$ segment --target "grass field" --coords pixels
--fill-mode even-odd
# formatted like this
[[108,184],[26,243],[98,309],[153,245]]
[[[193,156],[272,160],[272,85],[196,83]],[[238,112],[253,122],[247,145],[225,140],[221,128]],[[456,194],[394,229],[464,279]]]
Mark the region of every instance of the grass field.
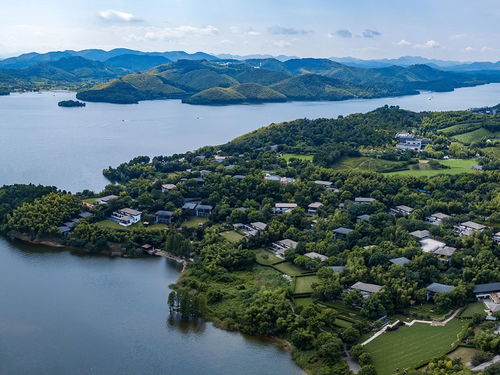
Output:
[[491,147],[483,148],[480,150],[484,152],[489,156],[497,160],[500,160],[500,146],[495,146],[497,147]]
[[190,228],[195,228],[202,224],[203,224],[209,220],[207,218],[199,217],[194,217],[189,219],[182,224],[183,227]]
[[83,199],[82,202],[89,204],[90,204],[94,205],[96,201],[99,198],[86,198],[88,199]]
[[295,282],[295,288],[294,293],[300,294],[305,293],[312,293],[312,287],[311,287],[313,283],[317,283],[318,279],[319,278],[315,275],[310,275],[312,276],[306,276],[296,277]]
[[313,159],[313,155],[297,154],[283,154],[282,157],[284,159],[288,162],[289,161],[293,158],[296,159],[308,161],[312,161]]
[[256,249],[256,262],[262,265],[272,265],[283,261],[283,259],[279,258],[271,252],[268,250],[260,248],[262,249]]
[[422,304],[424,305],[419,305],[413,306],[409,308],[409,311],[414,313],[426,315],[433,317],[441,317],[446,314],[447,311],[436,311],[436,305],[432,304]]
[[305,272],[305,270],[304,270],[299,267],[292,264],[288,262],[285,262],[272,266],[276,269],[288,275],[292,276],[296,276],[301,274]]
[[443,160],[438,162],[444,165],[450,167],[449,169],[428,169],[406,170],[386,173],[389,175],[395,175],[420,176],[433,176],[441,174],[447,174],[452,175],[462,173],[475,172],[472,168],[473,165],[478,163],[478,161],[474,159],[472,160],[467,160],[456,159],[452,160]]
[[456,319],[451,321],[445,327],[436,327],[425,324],[417,323],[410,327],[404,326],[393,332],[386,332],[365,346],[372,359],[377,371],[378,375],[393,375],[397,368],[413,368],[434,357],[434,356],[443,355],[451,350],[458,340],[457,337],[462,330],[466,323]]
[[448,134],[461,134],[475,130],[480,127],[480,124],[476,123],[464,123],[462,124],[458,124],[441,129],[438,130],[439,133]]
[[313,299],[310,297],[302,297],[300,298],[295,298],[294,301],[294,305],[298,307],[299,306],[307,306],[312,304],[313,303]]
[[114,221],[108,220],[103,220],[98,222],[95,224],[109,229],[111,229],[121,231],[129,231],[135,228],[142,227],[143,227],[148,231],[161,230],[166,229],[169,227],[167,225],[161,224],[155,224],[147,226],[143,226],[143,224],[141,223],[137,223],[127,227],[121,225]]
[[499,132],[491,132],[486,129],[482,128],[479,128],[479,129],[469,132],[453,136],[452,138],[456,139],[460,142],[468,144],[475,142],[481,141],[483,139],[487,138],[498,137],[500,134]]
[[400,162],[391,161],[385,160],[362,156],[358,157],[348,157],[344,158],[337,163],[332,166],[332,168],[337,169],[348,169],[378,171],[383,170],[387,170],[402,165]]
[[244,236],[239,233],[235,231],[227,231],[225,232],[221,232],[220,235],[230,242],[235,243],[239,242]]
[[483,302],[478,301],[474,303],[470,304],[461,312],[460,317],[463,318],[471,318],[475,314],[481,314],[485,315],[485,306]]

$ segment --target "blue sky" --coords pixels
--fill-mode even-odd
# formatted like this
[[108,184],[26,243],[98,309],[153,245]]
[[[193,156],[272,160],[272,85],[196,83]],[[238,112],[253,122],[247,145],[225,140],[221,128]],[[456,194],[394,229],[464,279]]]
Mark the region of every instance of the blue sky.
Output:
[[182,50],[215,53],[293,55],[304,57],[352,56],[362,58],[392,58],[407,55],[418,55],[433,58],[467,61],[500,60],[500,0],[494,0],[294,0],[141,0],[88,0],[84,1],[36,0],[18,0],[0,4],[0,56],[8,56],[30,51],[44,52],[54,50],[96,48],[109,49],[123,47],[152,51]]

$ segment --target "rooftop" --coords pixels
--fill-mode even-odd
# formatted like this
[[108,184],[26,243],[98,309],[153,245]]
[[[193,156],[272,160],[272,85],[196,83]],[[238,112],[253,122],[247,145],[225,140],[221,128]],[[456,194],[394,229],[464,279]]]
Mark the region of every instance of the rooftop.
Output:
[[293,208],[297,207],[297,204],[295,203],[276,203],[275,206],[277,208]]
[[447,246],[440,248],[435,251],[434,254],[437,255],[449,257],[451,257],[457,249],[453,247]]
[[429,292],[438,293],[446,293],[450,292],[453,288],[453,286],[437,283],[432,283],[426,288]]
[[141,213],[143,212],[134,209],[128,208],[124,208],[117,211],[128,215],[135,216],[143,214]]
[[159,216],[172,216],[173,214],[173,212],[171,211],[160,210],[154,213],[156,214],[154,215]]
[[431,238],[425,238],[421,240],[420,241],[420,245],[423,252],[434,252],[441,248],[445,247],[446,245],[445,243]]
[[405,257],[400,257],[396,258],[390,259],[390,262],[396,265],[400,265],[402,266],[410,262],[410,259],[409,259]]
[[474,293],[487,293],[500,291],[500,282],[493,282],[495,283],[477,284],[474,288]]
[[351,289],[359,290],[363,292],[374,293],[379,292],[382,288],[382,286],[374,284],[372,284],[361,282],[356,282],[355,284],[351,286]]
[[376,201],[376,199],[368,197],[356,197],[355,200],[355,202],[362,203],[367,203]]
[[467,221],[460,224],[462,226],[468,227],[477,230],[482,230],[486,228],[486,226],[482,225],[472,221]]
[[346,228],[342,227],[339,228],[335,229],[334,228],[333,232],[338,234],[347,235],[353,231],[353,229]]
[[418,230],[410,233],[410,235],[411,235],[419,239],[423,239],[429,237],[430,237],[430,232],[427,230]]
[[324,205],[320,202],[314,202],[308,205],[309,208],[318,208]]
[[321,259],[319,260],[324,261],[328,259],[328,257],[324,255],[320,254],[316,252],[309,252],[303,255],[312,259]]

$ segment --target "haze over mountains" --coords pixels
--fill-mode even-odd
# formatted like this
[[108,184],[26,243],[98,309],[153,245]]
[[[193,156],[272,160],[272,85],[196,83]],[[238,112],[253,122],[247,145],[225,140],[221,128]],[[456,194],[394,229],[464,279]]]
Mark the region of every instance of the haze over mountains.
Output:
[[202,52],[190,54],[183,51],[157,52],[145,52],[121,48],[108,51],[96,49],[76,51],[71,50],[45,53],[31,53],[0,60],[0,94],[22,90],[65,88],[79,90],[78,96],[80,100],[119,103],[135,103],[142,100],[179,98],[190,104],[231,104],[247,102],[265,102],[295,100],[339,100],[416,94],[418,90],[449,91],[455,88],[500,81],[500,62],[478,62],[463,64],[452,61],[434,60],[417,57],[402,57],[398,59],[370,60],[361,60],[353,58],[296,58],[289,56],[270,57],[266,55],[241,56],[233,55],[212,55]]

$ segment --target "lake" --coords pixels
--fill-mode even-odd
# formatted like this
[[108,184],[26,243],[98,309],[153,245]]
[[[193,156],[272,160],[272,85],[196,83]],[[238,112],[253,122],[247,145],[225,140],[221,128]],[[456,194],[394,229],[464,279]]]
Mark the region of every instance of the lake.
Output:
[[0,141],[0,184],[25,183],[31,182],[52,185],[74,192],[88,188],[99,192],[107,182],[100,171],[109,166],[115,166],[138,155],[156,156],[188,151],[206,145],[222,144],[237,136],[271,123],[302,118],[336,117],[357,112],[367,112],[386,104],[416,111],[437,110],[455,110],[497,104],[500,100],[500,84],[491,84],[441,93],[424,93],[420,95],[390,98],[349,100],[336,102],[298,102],[224,106],[194,106],[183,104],[178,100],[147,101],[134,105],[122,105],[102,103],[88,103],[85,108],[62,108],[57,106],[57,101],[75,98],[74,93],[62,92],[26,93],[0,97],[1,136]]
[[[82,255],[12,242],[0,238],[0,374],[19,375],[114,374],[127,375],[172,374],[199,375],[232,374],[293,375],[302,373],[291,360],[289,353],[266,341],[216,329],[210,324],[188,324],[169,321],[167,303],[168,287],[179,275],[176,267],[160,258],[129,259]],[[274,122],[304,118],[333,117],[372,110],[386,104],[413,110],[453,110],[497,104],[500,100],[500,84],[492,84],[446,93],[425,93],[416,96],[335,102],[299,102],[215,107],[186,105],[176,100],[142,102],[137,105],[121,105],[90,103],[84,108],[59,108],[57,101],[74,98],[74,94],[69,92],[15,94],[0,98],[0,185],[31,182],[52,185],[75,192],[88,188],[98,191],[107,183],[100,171],[108,166],[115,166],[138,155],[157,155],[188,151],[207,144],[221,144],[241,134]]]

